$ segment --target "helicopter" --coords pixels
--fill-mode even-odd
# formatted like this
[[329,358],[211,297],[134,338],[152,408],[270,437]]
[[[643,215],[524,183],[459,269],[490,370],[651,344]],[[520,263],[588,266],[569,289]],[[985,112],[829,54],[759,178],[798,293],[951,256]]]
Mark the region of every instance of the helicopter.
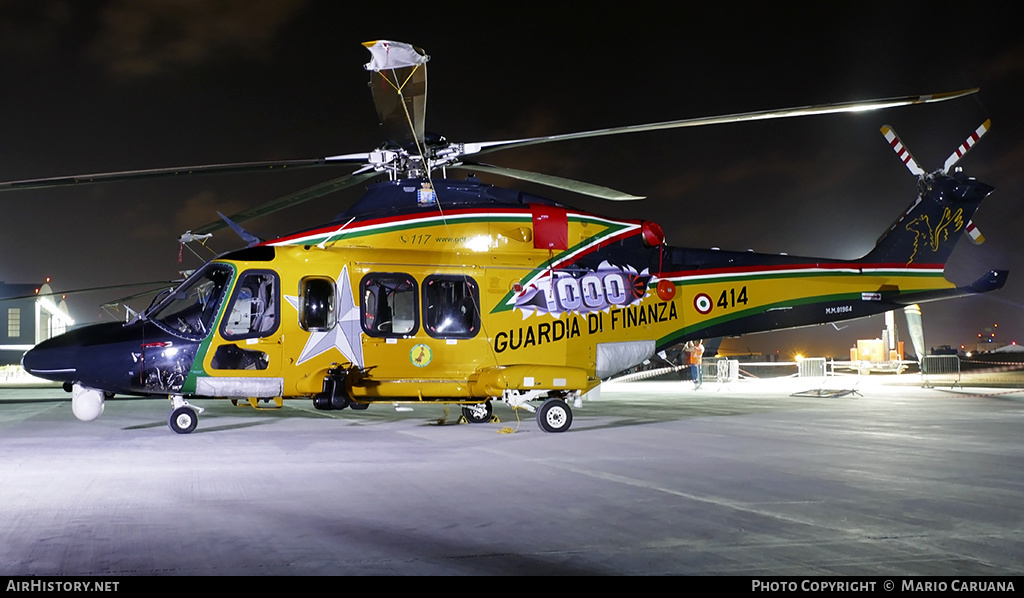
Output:
[[[603,217],[525,192],[484,184],[475,173],[492,173],[609,200],[626,201],[643,198],[597,185],[483,163],[477,157],[505,149],[576,139],[735,122],[871,110],[955,99],[977,90],[751,112],[505,141],[458,143],[424,132],[427,54],[410,44],[380,40],[367,43],[371,92],[387,141],[374,151],[305,160],[207,165],[0,182],[0,191],[107,182],[124,179],[348,165],[355,171],[187,232],[181,242],[231,226],[248,244],[212,259],[127,322],[92,324],[40,343],[24,355],[23,367],[33,375],[65,384],[76,417],[88,421],[100,416],[109,395],[168,396],[172,406],[167,425],[179,435],[193,432],[203,409],[189,400],[215,398],[282,405],[284,399],[306,399],[318,410],[363,409],[374,403],[455,404],[470,423],[492,422],[494,402],[533,412],[542,431],[558,433],[571,429],[574,408],[606,378],[687,341],[856,319],[919,303],[992,291],[1004,286],[1008,272],[993,269],[971,284],[959,287],[943,278],[944,265],[958,240],[973,226],[971,217],[994,188],[963,174],[955,164],[970,146],[960,146],[941,171],[919,173],[919,194],[863,258],[849,260],[672,247],[656,221]],[[378,178],[357,202],[331,222],[267,241],[246,232],[239,223]],[[448,170],[470,170],[466,179],[448,178]]]

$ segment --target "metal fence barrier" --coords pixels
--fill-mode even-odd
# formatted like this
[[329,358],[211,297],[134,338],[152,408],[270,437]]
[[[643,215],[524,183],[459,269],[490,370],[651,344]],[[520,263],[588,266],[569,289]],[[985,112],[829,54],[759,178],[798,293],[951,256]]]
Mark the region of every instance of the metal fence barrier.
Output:
[[739,360],[733,360],[719,359],[716,364],[716,375],[718,383],[730,383],[737,382],[739,375]]
[[712,361],[711,359],[702,362],[700,366],[702,381],[707,382],[729,383],[738,381],[739,377],[739,360],[733,360],[721,359]]
[[924,388],[931,388],[937,385],[953,387],[961,383],[960,357],[953,355],[926,355],[921,362],[921,374]]
[[827,374],[825,358],[804,358],[798,361],[798,377],[803,378],[824,378]]

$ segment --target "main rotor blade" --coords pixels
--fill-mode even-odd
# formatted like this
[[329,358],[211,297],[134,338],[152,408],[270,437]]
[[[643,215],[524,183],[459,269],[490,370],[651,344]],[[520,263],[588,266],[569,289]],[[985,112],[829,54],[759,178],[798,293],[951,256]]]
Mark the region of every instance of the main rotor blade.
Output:
[[[371,73],[370,86],[379,121],[384,133],[385,139],[409,150],[416,148],[417,144],[422,144],[424,139],[426,100],[426,67],[423,65],[414,69],[405,68],[388,71]],[[401,89],[397,86],[405,82]]]
[[312,159],[233,163],[162,168],[30,179],[16,181],[0,182],[0,191],[25,190],[127,180],[181,176],[246,172],[291,170],[339,164],[364,164],[370,155],[363,153]]
[[[35,293],[17,296],[0,298],[0,302],[41,297],[53,297],[104,291],[117,289],[150,286],[162,287],[179,285],[183,280],[159,280],[156,281],[129,283],[82,288],[44,294]],[[133,295],[132,297],[143,295],[147,293],[141,293],[138,295]]]
[[121,297],[106,302],[101,306],[108,306],[122,304],[135,299],[152,295],[162,292],[165,289],[172,289],[180,285],[185,280],[184,278],[174,281],[167,281],[163,286]]
[[553,187],[612,201],[627,201],[644,199],[644,196],[637,196],[605,187],[583,182],[551,175],[485,164],[468,162],[448,167],[499,175]]
[[[323,196],[336,191],[357,185],[362,182],[381,174],[372,170],[368,172],[360,172],[336,178],[284,196],[228,217],[237,224],[257,217],[273,213]],[[222,219],[193,230],[193,234],[203,234],[220,230],[229,226]]]
[[825,114],[868,111],[901,106],[938,102],[958,98],[975,93],[981,88],[973,88],[959,91],[927,95],[919,95],[807,106],[678,120],[655,123],[609,128],[582,132],[525,139],[467,144],[466,154],[470,154],[469,147],[480,148],[477,154],[484,154],[500,150],[552,142],[631,133],[729,123]]
[[393,142],[410,151],[416,149],[424,140],[427,85],[427,75],[426,68],[429,57],[420,49],[409,44],[385,40],[375,40],[363,44],[371,53],[372,60],[363,67],[371,73],[370,87],[374,103],[387,141]]

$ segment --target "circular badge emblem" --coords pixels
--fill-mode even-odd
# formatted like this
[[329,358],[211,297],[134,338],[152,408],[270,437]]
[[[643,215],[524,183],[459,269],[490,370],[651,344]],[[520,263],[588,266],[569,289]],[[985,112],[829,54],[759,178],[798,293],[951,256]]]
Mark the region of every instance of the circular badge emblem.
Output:
[[710,297],[707,294],[701,293],[694,297],[694,307],[701,315],[706,315],[712,311],[713,303]]
[[427,344],[417,344],[410,350],[410,360],[414,366],[420,367],[424,367],[430,363],[432,359],[432,350]]

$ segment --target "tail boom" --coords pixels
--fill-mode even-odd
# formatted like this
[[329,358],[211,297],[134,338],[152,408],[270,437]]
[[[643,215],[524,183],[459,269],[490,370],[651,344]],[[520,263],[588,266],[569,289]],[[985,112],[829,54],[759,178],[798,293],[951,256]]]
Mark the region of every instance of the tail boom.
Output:
[[730,336],[815,325],[870,316],[902,307],[906,304],[947,298],[989,290],[976,283],[970,287],[958,288],[944,278],[942,264],[875,264],[856,261],[808,261],[814,259],[715,251],[722,258],[736,262],[736,258],[789,258],[792,262],[764,267],[737,267],[664,273],[662,277],[674,281],[681,306],[682,328],[660,339],[657,344],[659,349],[690,339]]
[[817,258],[666,247],[657,264],[651,262],[651,272],[660,272],[650,284],[666,278],[675,285],[683,327],[657,340],[658,349],[691,339],[738,335],[847,320],[878,314],[912,304],[988,292],[1003,287],[1008,272],[994,270],[968,286],[957,287],[943,276],[946,262],[960,238],[967,235],[972,215],[994,188],[956,172],[950,175],[940,172],[923,176],[920,195],[879,240],[873,250],[857,260],[832,260]]

